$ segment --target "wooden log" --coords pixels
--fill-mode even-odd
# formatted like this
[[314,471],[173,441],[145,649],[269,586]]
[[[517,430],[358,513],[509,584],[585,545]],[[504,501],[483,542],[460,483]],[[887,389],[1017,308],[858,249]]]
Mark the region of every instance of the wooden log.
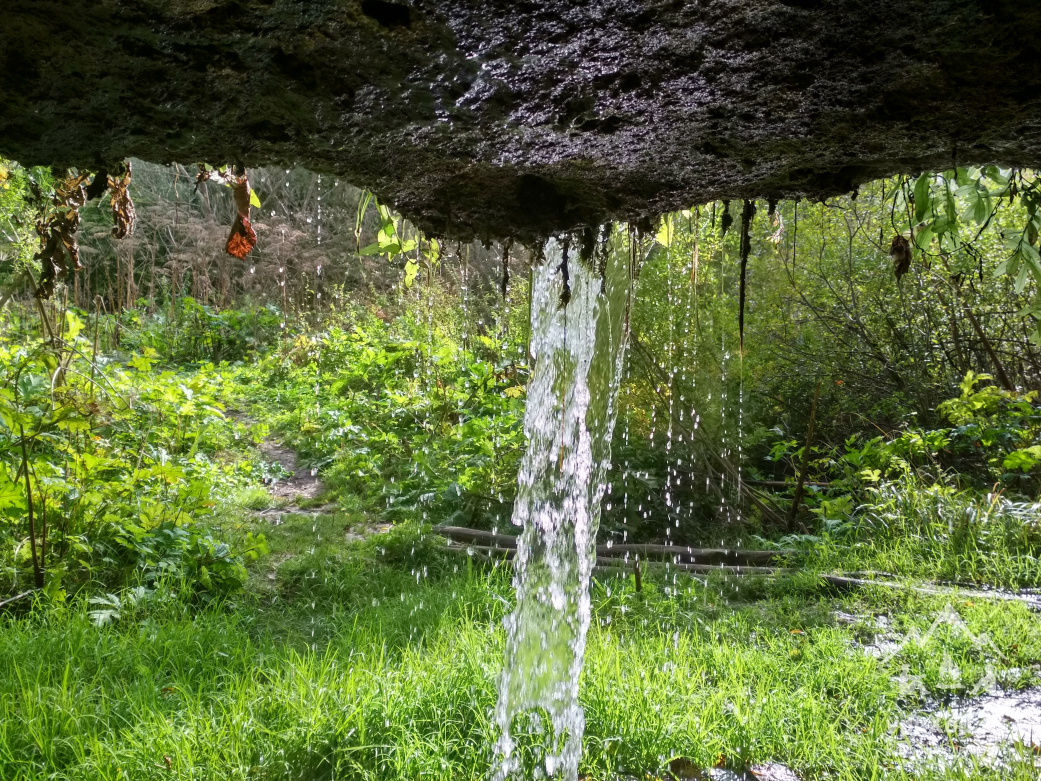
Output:
[[[627,555],[639,556],[643,559],[656,559],[673,560],[680,563],[712,565],[717,564],[736,566],[753,565],[765,565],[779,558],[797,554],[791,550],[766,551],[714,548],[698,548],[680,545],[634,544],[601,544],[595,549],[598,557],[623,557]],[[434,527],[435,532],[457,543],[503,548],[515,549],[517,544],[515,536],[462,527],[448,526]]]
[[6,608],[9,605],[31,595],[37,591],[37,589],[32,589],[1,601],[0,602],[0,609]]
[[628,544],[597,545],[597,555],[614,557],[627,554],[637,555],[645,559],[656,558],[691,564],[701,564],[710,565],[717,564],[737,566],[742,565],[762,565],[796,552],[787,550],[775,551],[766,551],[713,548],[697,548],[679,545]]
[[502,548],[515,548],[517,537],[513,535],[500,534],[487,531],[446,525],[434,527],[433,531],[455,542],[472,543],[479,545],[490,545]]
[[[796,487],[795,483],[783,480],[768,480],[745,479],[744,482],[751,486],[770,488],[792,489]],[[833,482],[811,481],[804,481],[804,485],[808,487],[821,488],[828,488],[832,486]]]
[[480,554],[484,557],[505,559],[512,560],[516,554],[516,548],[510,548],[450,542],[448,549],[453,551]]
[[[676,571],[704,574],[715,572],[722,572],[735,575],[747,575],[752,574],[769,575],[790,572],[790,569],[756,566],[675,562],[658,560],[641,559],[640,564],[644,567],[668,567]],[[516,548],[503,548],[462,543],[449,544],[448,550],[475,556],[488,560],[496,560],[510,562],[515,558]],[[598,555],[595,564],[597,568],[613,567],[631,569],[636,558],[628,559],[623,556],[606,556]]]
[[[1041,611],[1041,595],[1027,594],[966,588],[952,588],[928,584],[917,585],[891,580],[881,580],[845,575],[823,573],[819,576],[821,581],[843,591],[874,586],[895,590],[908,591],[926,596],[940,596],[958,599],[1012,601],[1021,603],[1036,611]],[[641,559],[640,566],[657,568],[666,567],[674,571],[683,572],[696,576],[720,572],[730,576],[770,576],[790,574],[796,571],[790,568],[771,567],[736,564],[710,564]],[[447,550],[468,554],[489,561],[501,561],[510,565],[516,554],[516,547],[499,547],[458,543],[450,544]],[[617,555],[602,555],[598,554],[593,570],[604,574],[631,572],[633,561]],[[1,607],[34,592],[27,592],[0,603]],[[883,577],[896,578],[891,573],[873,573]],[[617,551],[618,545],[609,550]]]

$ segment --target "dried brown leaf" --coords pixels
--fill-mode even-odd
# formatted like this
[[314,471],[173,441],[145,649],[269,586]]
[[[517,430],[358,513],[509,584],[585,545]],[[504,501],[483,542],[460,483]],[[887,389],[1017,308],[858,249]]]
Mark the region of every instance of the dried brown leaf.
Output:
[[226,250],[228,254],[240,259],[244,259],[257,243],[257,236],[251,225],[248,217],[238,214],[236,218],[226,244]]
[[131,180],[131,164],[127,160],[116,174],[108,176],[108,185],[111,192],[111,205],[114,223],[112,234],[116,239],[123,239],[132,234],[136,223],[136,212],[129,191]]

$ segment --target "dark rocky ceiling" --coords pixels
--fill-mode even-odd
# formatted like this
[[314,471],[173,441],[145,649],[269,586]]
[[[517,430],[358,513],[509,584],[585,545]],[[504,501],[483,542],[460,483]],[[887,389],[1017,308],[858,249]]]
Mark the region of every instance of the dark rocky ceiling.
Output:
[[631,219],[717,198],[821,196],[847,192],[863,181],[889,174],[975,163],[1041,166],[1041,3],[1026,0],[361,0],[0,0],[0,154],[27,164],[95,166],[133,156],[155,161],[306,165],[373,189],[431,233],[458,237],[535,236],[613,217]]

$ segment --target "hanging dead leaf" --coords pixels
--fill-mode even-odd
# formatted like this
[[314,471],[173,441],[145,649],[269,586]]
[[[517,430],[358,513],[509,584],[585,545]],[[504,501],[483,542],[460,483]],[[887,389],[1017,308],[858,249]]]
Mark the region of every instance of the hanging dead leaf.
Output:
[[106,169],[100,169],[86,188],[86,200],[89,201],[102,197],[109,186],[109,176]]
[[248,179],[245,175],[237,177],[232,187],[235,204],[238,214],[248,218],[250,213],[251,199],[251,191]]
[[114,223],[112,234],[116,239],[123,239],[132,234],[136,223],[136,212],[129,191],[131,179],[131,163],[127,161],[121,165],[114,175],[108,175],[108,185],[111,191],[111,205]]
[[248,218],[240,214],[236,218],[226,244],[226,250],[228,254],[241,259],[246,257],[256,244],[257,238]]
[[257,236],[251,225],[250,218],[250,207],[254,204],[259,205],[259,200],[251,189],[245,169],[240,166],[227,166],[216,168],[200,163],[196,179],[197,185],[209,181],[215,181],[231,187],[237,214],[226,244],[226,253],[243,260],[257,243]]
[[894,265],[894,272],[898,282],[902,276],[910,270],[912,255],[910,244],[906,238],[898,234],[893,238],[889,253]]
[[55,281],[64,277],[68,272],[70,263],[73,270],[82,269],[76,235],[80,221],[79,209],[86,201],[85,183],[90,174],[84,174],[70,175],[57,184],[52,199],[52,208],[36,227],[42,248],[34,255],[41,263],[41,275],[35,295],[39,298],[48,298],[52,295]]

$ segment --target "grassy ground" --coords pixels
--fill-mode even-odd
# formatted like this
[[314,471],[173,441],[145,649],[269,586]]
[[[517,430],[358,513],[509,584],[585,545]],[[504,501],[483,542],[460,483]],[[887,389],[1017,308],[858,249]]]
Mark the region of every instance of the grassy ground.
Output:
[[[86,605],[42,610],[0,623],[0,779],[36,779],[478,779],[487,775],[496,677],[503,647],[501,620],[512,599],[508,573],[443,550],[436,538],[405,527],[355,543],[344,542],[346,530],[365,522],[357,513],[343,511],[328,515],[288,515],[276,526],[263,519],[273,553],[254,568],[250,590],[232,603],[201,609],[181,602],[172,583],[122,609],[118,622],[96,627]],[[944,654],[958,662],[968,689],[990,663],[1010,688],[1032,684],[1041,654],[1041,620],[1021,605],[961,600],[950,603],[974,632],[988,632],[998,651],[987,660],[963,636],[941,632],[884,660],[863,651],[879,634],[876,616],[888,616],[893,638],[926,629],[949,601],[881,590],[842,595],[823,591],[811,573],[778,580],[696,581],[661,573],[636,594],[631,578],[603,580],[594,586],[595,617],[582,693],[587,719],[584,770],[593,779],[658,776],[670,760],[683,755],[701,767],[779,761],[808,778],[863,779],[930,776],[928,770],[902,768],[895,751],[901,707],[913,707],[896,682],[901,670],[913,671],[933,692],[940,688]],[[933,768],[934,777],[994,777],[968,760],[958,770]],[[1002,772],[1005,777],[1037,778],[1029,757]]]

